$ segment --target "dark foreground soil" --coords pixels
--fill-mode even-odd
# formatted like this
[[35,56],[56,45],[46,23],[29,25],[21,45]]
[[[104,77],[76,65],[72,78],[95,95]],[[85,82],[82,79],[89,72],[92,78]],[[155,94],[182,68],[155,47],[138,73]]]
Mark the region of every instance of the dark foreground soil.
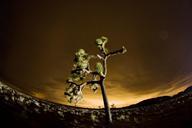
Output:
[[171,97],[167,96],[150,99],[146,100],[134,105],[128,107],[120,108],[116,108],[112,109],[113,120],[113,124],[107,126],[105,122],[105,115],[103,109],[92,109],[80,108],[62,105],[38,99],[22,93],[16,90],[1,82],[0,83],[0,128],[63,128],[104,128],[108,127],[113,128],[192,128],[192,87],[190,87],[176,95]]

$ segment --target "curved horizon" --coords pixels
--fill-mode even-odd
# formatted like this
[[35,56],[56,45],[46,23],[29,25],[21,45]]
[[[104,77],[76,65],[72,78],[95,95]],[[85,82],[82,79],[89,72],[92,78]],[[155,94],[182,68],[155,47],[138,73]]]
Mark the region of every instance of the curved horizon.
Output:
[[[121,95],[122,96],[117,98],[119,99],[116,99],[116,95],[115,94],[107,96],[109,97],[109,101],[110,107],[115,108],[117,108],[128,107],[128,106],[136,104],[142,101],[163,96],[172,96],[180,92],[185,90],[188,87],[192,85],[192,75],[184,77],[182,79],[170,82],[169,84],[171,85],[170,88],[166,89],[162,91],[156,92],[158,91],[151,92],[147,94],[142,94],[140,95],[131,93],[128,98],[127,95],[125,93]],[[91,89],[87,88],[84,90],[86,94],[84,95],[84,99],[77,104],[76,105],[73,103],[68,103],[64,95],[63,94],[64,91],[59,89],[57,89],[57,93],[54,94],[56,95],[51,95],[49,98],[48,95],[52,92],[46,93],[48,92],[28,92],[22,89],[23,88],[18,88],[17,85],[14,85],[9,82],[5,80],[1,80],[4,82],[9,86],[25,94],[38,98],[42,100],[45,100],[56,103],[69,106],[85,108],[89,108],[98,109],[103,108],[103,102],[100,90],[96,97],[93,93],[92,91],[91,93]],[[101,96],[98,97],[98,94],[99,95]],[[127,94],[127,89],[126,92]]]

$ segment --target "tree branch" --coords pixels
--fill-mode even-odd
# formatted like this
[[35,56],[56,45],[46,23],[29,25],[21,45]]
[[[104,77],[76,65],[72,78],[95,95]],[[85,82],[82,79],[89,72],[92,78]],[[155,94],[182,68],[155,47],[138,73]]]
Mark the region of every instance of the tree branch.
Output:
[[74,82],[67,79],[66,83],[71,84],[75,84],[73,85],[80,86],[78,84]]
[[127,50],[124,46],[120,49],[115,51],[110,52],[105,56],[108,57],[120,54],[123,54],[128,51]]
[[73,84],[80,87],[82,89],[83,89],[85,85],[94,84],[96,84],[94,83],[100,84],[100,80],[95,80],[97,81],[92,80],[84,82],[80,84],[78,84],[74,82],[67,80],[66,82],[70,84]]

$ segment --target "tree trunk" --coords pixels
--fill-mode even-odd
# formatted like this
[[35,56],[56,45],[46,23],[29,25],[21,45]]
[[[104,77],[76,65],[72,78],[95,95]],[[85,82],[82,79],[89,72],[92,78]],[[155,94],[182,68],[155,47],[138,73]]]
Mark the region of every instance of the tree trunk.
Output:
[[106,92],[104,82],[105,78],[104,76],[101,80],[101,90],[103,99],[105,112],[106,116],[106,120],[108,124],[111,124],[112,122],[112,117],[109,104],[108,101]]

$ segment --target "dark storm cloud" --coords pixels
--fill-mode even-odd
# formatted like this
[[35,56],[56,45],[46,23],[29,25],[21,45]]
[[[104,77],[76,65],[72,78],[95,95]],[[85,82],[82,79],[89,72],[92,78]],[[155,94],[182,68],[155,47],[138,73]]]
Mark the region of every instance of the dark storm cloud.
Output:
[[[146,98],[165,94],[166,92],[169,94],[175,90],[179,90],[183,83],[175,84],[170,84],[171,82],[178,83],[178,78],[185,79],[192,72],[192,45],[191,41],[192,27],[192,17],[190,12],[192,11],[192,5],[190,0],[169,0],[160,0],[152,1],[148,0],[146,1],[85,1],[43,1],[15,1],[5,2],[1,13],[1,23],[0,70],[1,77],[17,86],[27,92],[39,97],[62,103],[66,103],[63,98],[63,93],[65,86],[65,81],[72,66],[72,61],[74,53],[77,49],[82,48],[86,49],[89,53],[94,54],[98,52],[94,44],[95,39],[102,35],[109,37],[110,42],[106,45],[111,49],[117,49],[124,45],[128,50],[127,54],[110,58],[108,66],[109,72],[106,83],[107,89],[110,97],[115,103],[124,104],[117,100],[123,97],[129,97],[129,101],[125,100],[126,104],[134,103],[134,98]],[[91,98],[99,100],[99,93],[92,96],[92,92],[87,89],[84,94],[90,98],[85,98],[81,105],[85,103],[91,103]]]

